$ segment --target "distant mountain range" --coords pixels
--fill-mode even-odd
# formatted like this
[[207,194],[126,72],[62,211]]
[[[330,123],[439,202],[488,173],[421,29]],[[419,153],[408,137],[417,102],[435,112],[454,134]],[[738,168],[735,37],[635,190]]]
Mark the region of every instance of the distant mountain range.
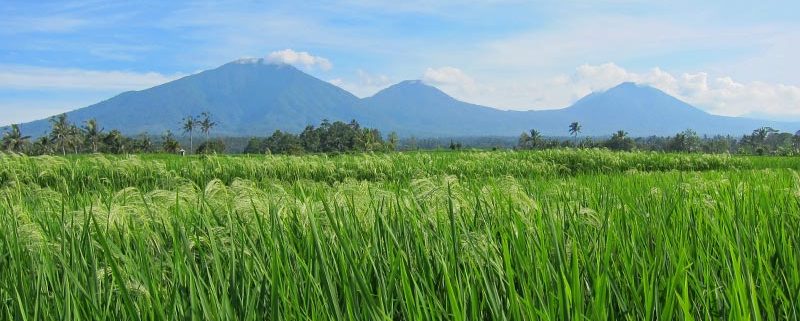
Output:
[[[277,129],[299,133],[306,125],[319,123],[322,119],[348,121],[354,118],[366,126],[377,128],[386,133],[394,131],[403,136],[432,137],[479,136],[514,136],[533,128],[549,136],[567,136],[568,125],[576,120],[582,124],[582,135],[603,136],[622,129],[634,136],[671,135],[690,128],[701,134],[744,134],[764,125],[792,133],[800,128],[800,123],[782,122],[712,115],[652,87],[624,83],[603,92],[592,93],[565,109],[533,111],[506,111],[459,101],[439,90],[418,80],[404,81],[383,90],[370,97],[361,99],[338,87],[313,77],[289,65],[267,63],[263,60],[241,60],[144,90],[127,92],[96,104],[66,113],[70,121],[80,124],[94,117],[106,130],[114,128],[131,135],[142,133],[159,134],[168,129],[178,133],[182,117],[208,111],[220,125],[212,133],[227,136],[267,136]],[[48,120],[44,119],[20,125],[24,133],[40,137],[49,130]]]

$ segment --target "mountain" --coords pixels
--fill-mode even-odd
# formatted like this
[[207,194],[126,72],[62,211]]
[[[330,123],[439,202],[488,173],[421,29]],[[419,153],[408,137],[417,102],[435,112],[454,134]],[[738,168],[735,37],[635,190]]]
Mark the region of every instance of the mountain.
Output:
[[420,81],[404,81],[362,100],[361,103],[369,113],[362,117],[367,124],[386,130],[392,130],[402,134],[423,136],[511,136],[534,128],[546,135],[567,136],[569,123],[576,121],[582,124],[582,135],[601,136],[608,135],[619,130],[624,130],[634,136],[669,135],[691,128],[700,134],[740,134],[749,133],[755,128],[769,126],[780,130],[794,132],[800,124],[712,115],[652,87],[629,83],[623,83],[606,91],[591,93],[565,109],[533,111],[506,111],[458,101],[439,90]]
[[706,112],[652,87],[626,82],[603,92],[589,94],[565,109],[544,112],[540,114],[554,113],[552,121],[567,124],[569,120],[581,122],[584,134],[593,135],[605,135],[620,129],[624,130],[635,136],[660,135],[670,135],[686,129],[692,129],[701,134],[742,134],[751,132],[755,128],[767,126],[786,131],[794,132],[800,124],[713,115]]
[[362,118],[365,125],[378,127],[386,131],[395,131],[402,135],[433,136],[474,136],[509,135],[512,131],[526,126],[525,122],[514,118],[512,114],[519,114],[519,112],[508,112],[488,107],[468,103],[457,100],[449,96],[440,90],[417,80],[408,80],[389,87],[368,98],[364,98],[360,104],[364,113]]
[[[403,81],[362,100],[340,88],[311,76],[289,65],[266,63],[262,58],[237,61],[145,90],[124,93],[97,104],[69,112],[67,117],[74,123],[80,124],[93,117],[106,129],[116,128],[127,134],[149,133],[158,134],[166,130],[179,131],[181,118],[209,111],[220,124],[212,131],[215,135],[238,136],[265,136],[277,129],[299,133],[306,125],[319,123],[322,119],[348,121],[354,118],[366,126],[378,128],[384,132],[396,131],[403,136],[434,137],[479,136],[514,136],[534,128],[549,136],[568,136],[568,124],[577,120],[582,126],[582,135],[601,136],[623,129],[634,136],[669,135],[691,128],[701,134],[725,134],[740,135],[762,126],[793,132],[800,128],[800,123],[794,123],[712,115],[654,88],[626,82],[606,91],[592,93],[563,109],[535,111],[506,111],[459,101],[439,90],[418,80]],[[50,130],[47,119],[21,125],[24,132],[37,137]]]
[[619,85],[604,92],[590,94],[579,100],[569,107],[562,110],[561,114],[581,123],[583,127],[607,133],[621,128],[635,134],[646,134],[648,133],[639,133],[643,128],[656,133],[673,132],[679,129],[674,126],[695,127],[688,124],[699,120],[704,123],[714,117],[703,111],[651,87],[641,86],[628,82]]
[[[260,60],[241,60],[229,63],[216,69],[206,71],[141,91],[126,92],[97,104],[69,112],[68,117],[73,123],[82,124],[86,119],[95,118],[105,129],[116,128],[127,134],[147,133],[158,134],[166,130],[178,131],[183,117],[208,111],[220,125],[212,131],[218,135],[246,136],[251,135],[266,135],[278,128],[291,131],[300,131],[308,124],[317,123],[324,118],[335,120],[351,120],[359,115],[353,111],[360,99],[345,90],[315,78],[289,65],[268,64]],[[47,119],[22,125],[23,131],[39,136],[50,128]]]

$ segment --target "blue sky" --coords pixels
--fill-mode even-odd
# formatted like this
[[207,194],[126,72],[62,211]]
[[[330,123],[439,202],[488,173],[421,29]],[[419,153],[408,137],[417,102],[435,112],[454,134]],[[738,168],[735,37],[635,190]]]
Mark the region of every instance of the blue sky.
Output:
[[76,108],[83,107],[128,90],[139,90],[244,57],[267,57],[294,64],[313,75],[364,97],[403,79],[421,79],[462,100],[504,109],[562,108],[589,92],[606,89],[624,80],[650,84],[715,114],[746,115],[776,119],[800,119],[800,65],[800,1],[520,1],[512,0],[434,1],[389,1],[347,0],[343,1],[244,1],[204,2],[154,1],[115,3],[104,1],[3,1],[0,16],[0,124],[29,121]]

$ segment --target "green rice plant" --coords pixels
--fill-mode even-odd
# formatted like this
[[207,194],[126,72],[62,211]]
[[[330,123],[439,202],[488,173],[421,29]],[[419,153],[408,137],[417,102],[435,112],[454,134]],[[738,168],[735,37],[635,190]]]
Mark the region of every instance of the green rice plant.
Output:
[[137,157],[82,156],[73,158],[0,156],[0,320],[142,320],[188,319],[263,320],[557,320],[601,319],[662,320],[679,319],[800,320],[800,176],[795,170],[800,161],[790,158],[743,158],[726,156],[619,153],[597,150],[552,150],[532,152],[481,152],[287,156]]

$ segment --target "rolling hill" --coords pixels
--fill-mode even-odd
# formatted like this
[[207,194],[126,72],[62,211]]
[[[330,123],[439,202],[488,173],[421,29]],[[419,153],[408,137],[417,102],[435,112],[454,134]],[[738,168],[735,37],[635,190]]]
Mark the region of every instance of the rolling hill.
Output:
[[[317,124],[323,119],[347,121],[353,119],[386,132],[395,131],[403,136],[432,137],[465,136],[515,136],[534,127],[546,135],[566,137],[568,124],[576,120],[583,125],[582,135],[603,136],[621,129],[635,136],[668,135],[690,128],[701,134],[744,134],[764,125],[790,132],[800,129],[800,124],[794,123],[712,115],[654,88],[626,82],[603,92],[592,93],[563,109],[535,111],[506,111],[460,101],[429,85],[417,80],[404,81],[383,90],[370,97],[361,99],[340,88],[311,76],[289,65],[272,64],[257,59],[235,61],[222,66],[141,91],[126,92],[102,102],[67,113],[69,119],[76,124],[94,117],[105,129],[116,128],[127,134],[149,133],[158,134],[167,130],[179,131],[181,118],[205,111],[211,112],[219,124],[213,134],[229,136],[265,136],[278,129],[297,133],[309,124]],[[43,135],[49,128],[48,119],[22,124],[22,131],[35,136]]]

